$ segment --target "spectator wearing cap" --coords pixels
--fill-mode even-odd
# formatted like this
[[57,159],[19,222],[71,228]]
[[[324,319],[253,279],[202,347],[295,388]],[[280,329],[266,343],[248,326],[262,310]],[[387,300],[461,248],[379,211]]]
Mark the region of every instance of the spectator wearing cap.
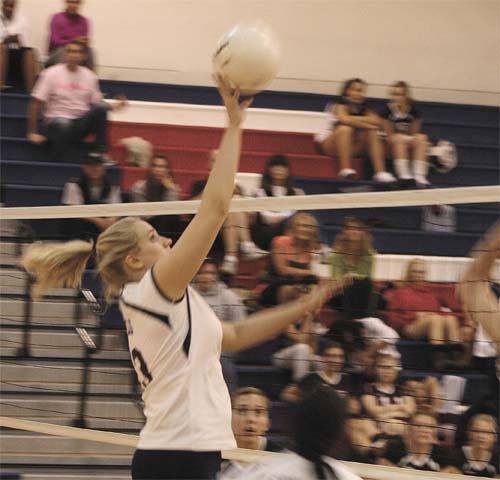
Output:
[[[61,202],[64,205],[79,205],[108,204],[121,203],[121,194],[119,186],[112,185],[106,174],[106,168],[104,159],[101,155],[95,154],[89,154],[82,168],[82,172],[79,178],[72,178],[64,186]],[[86,239],[91,238],[95,239],[103,231],[115,222],[117,218],[111,217],[88,217],[79,219],[66,219],[62,223],[64,237]]]
[[0,90],[4,89],[6,78],[9,77],[9,83],[12,81],[16,87],[18,83],[23,83],[26,91],[30,93],[34,85],[37,72],[36,53],[34,49],[27,47],[26,37],[27,25],[25,18],[16,12],[17,0],[3,0],[0,16]]
[[81,63],[91,70],[95,69],[93,50],[89,47],[90,21],[78,12],[82,2],[81,0],[65,0],[66,7],[65,10],[52,16],[50,23],[49,43],[48,48],[49,58],[46,63],[46,68],[55,65],[64,61],[65,47],[72,42],[76,42],[80,44],[85,52]]
[[[107,116],[109,110],[117,111],[125,107],[128,101],[123,97],[119,97],[119,101],[112,105],[103,101],[103,96],[100,90],[97,76],[88,68],[80,66],[84,53],[81,43],[71,42],[65,46],[65,63],[53,66],[43,71],[34,87],[28,113],[28,140],[35,144],[42,144],[48,139],[51,145],[52,160],[59,161],[63,160],[69,149],[70,144],[81,141],[90,134],[95,135],[93,150],[104,154],[107,150]],[[43,109],[43,127],[46,137],[38,132],[38,114]]]
[[[254,194],[258,197],[274,197],[285,196],[304,195],[304,190],[297,188],[293,185],[289,161],[285,155],[274,155],[267,160],[262,177],[261,186]],[[265,211],[259,212],[252,226],[252,236],[258,247],[264,250],[270,250],[272,241],[274,237],[284,234],[287,222],[295,212],[293,209],[288,211]]]

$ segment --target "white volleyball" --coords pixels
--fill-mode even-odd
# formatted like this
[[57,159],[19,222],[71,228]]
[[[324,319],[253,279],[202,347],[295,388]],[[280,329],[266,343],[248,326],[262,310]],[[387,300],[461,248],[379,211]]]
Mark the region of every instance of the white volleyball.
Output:
[[275,77],[278,71],[279,55],[279,48],[274,36],[270,29],[259,23],[235,25],[218,42],[213,57],[213,65],[215,73],[222,73],[230,82],[233,87],[239,87],[243,95],[253,95],[265,89]]

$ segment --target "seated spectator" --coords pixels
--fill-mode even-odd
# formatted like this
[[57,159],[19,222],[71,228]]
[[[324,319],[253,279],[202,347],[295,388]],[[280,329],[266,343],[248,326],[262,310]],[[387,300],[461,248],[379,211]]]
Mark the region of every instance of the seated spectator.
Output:
[[398,437],[388,440],[383,457],[376,462],[381,465],[394,466],[404,468],[408,468],[425,471],[448,473],[460,473],[456,466],[457,462],[456,455],[452,452],[439,446],[437,436],[437,421],[435,417],[429,413],[417,412],[411,417],[406,438]]
[[317,366],[317,370],[304,376],[297,384],[293,384],[289,386],[283,391],[281,396],[283,400],[290,402],[296,402],[301,397],[303,397],[322,385],[330,386],[336,390],[341,395],[346,398],[354,388],[354,383],[352,377],[347,373],[343,372],[345,361],[345,357],[344,350],[339,343],[329,341],[323,345],[321,354],[314,362]]
[[325,130],[315,136],[316,144],[321,153],[331,157],[338,156],[340,163],[339,177],[343,179],[353,178],[357,176],[358,172],[352,168],[352,157],[368,150],[375,174],[373,180],[385,183],[390,183],[396,180],[392,174],[386,171],[384,159],[383,145],[379,135],[379,130],[381,126],[381,118],[367,106],[365,96],[367,83],[357,77],[346,81],[342,88],[341,97],[336,104],[329,103],[326,107],[327,123]]
[[[377,299],[372,292],[373,288],[371,280],[376,252],[373,248],[373,239],[368,227],[362,220],[356,217],[348,216],[344,219],[342,230],[338,233],[332,246],[332,252],[329,258],[332,278],[337,281],[347,276],[352,277],[353,283],[338,295],[333,297],[329,303],[332,307],[343,312],[347,318],[363,318],[365,312],[372,312],[376,307],[375,303]],[[360,299],[367,297],[370,305],[360,305]]]
[[347,216],[344,220],[341,232],[336,236],[335,241],[332,247],[333,251],[330,257],[331,272],[333,280],[339,280],[349,274],[356,279],[371,279],[373,271],[374,257],[376,253],[372,245],[373,241],[372,236],[367,225],[361,219],[351,216]]
[[[105,165],[103,157],[97,154],[89,154],[84,165],[82,167],[82,175],[78,178],[70,179],[65,185],[63,190],[61,203],[64,205],[84,205],[109,203],[107,204],[121,203],[121,195],[119,186],[112,185],[106,176]],[[79,219],[64,219],[61,225],[63,234],[65,238],[76,239],[76,238],[85,239],[91,238],[96,239],[99,234],[115,222],[117,218],[111,217],[90,217]]]
[[[232,212],[227,217],[214,245],[215,250],[223,249],[224,253],[224,258],[220,269],[222,274],[231,275],[236,275],[238,268],[238,250],[242,252],[244,258],[248,260],[254,260],[264,256],[268,253],[257,247],[251,238],[248,213],[244,212]],[[191,199],[200,199],[208,180],[204,179],[195,182],[192,187],[191,192]],[[211,170],[218,154],[218,150],[212,150],[209,155],[209,169]],[[235,184],[234,198],[238,198],[243,192],[237,184]]]
[[[193,280],[193,285],[196,290],[207,302],[221,321],[226,322],[238,321],[244,318],[246,314],[246,310],[240,298],[223,283],[219,279],[218,263],[212,259],[206,259],[201,266],[197,274]],[[236,355],[228,352],[222,354],[221,361],[224,377],[230,391],[238,387],[238,380],[235,362]]]
[[[109,110],[117,111],[125,107],[127,102],[123,97],[115,105],[105,104],[95,73],[80,65],[84,50],[80,44],[72,42],[66,45],[65,63],[48,68],[42,72],[32,92],[32,98],[28,112],[28,140],[35,144],[42,144],[48,139],[51,145],[52,158],[56,161],[62,161],[71,143],[79,142],[90,134],[94,134],[95,138],[93,147],[96,152],[105,153],[108,147],[107,130],[107,115]],[[38,113],[43,107],[44,126],[45,136],[38,133]]]
[[92,49],[89,47],[90,43],[89,35],[90,31],[90,23],[87,18],[78,13],[81,4],[81,0],[66,0],[66,10],[52,16],[50,23],[49,44],[48,48],[49,58],[46,63],[47,68],[64,61],[65,51],[65,47],[70,43],[75,42],[81,45],[83,50],[83,55],[80,63],[91,70],[95,70],[94,55]]
[[[163,155],[157,154],[152,157],[146,179],[137,181],[132,187],[131,192],[131,198],[133,202],[152,202],[175,201],[179,200],[180,192],[180,188],[174,181],[167,158]],[[182,228],[180,220],[177,215],[165,215],[163,216],[142,216],[162,235],[176,240],[180,236]]]
[[498,429],[497,424],[494,417],[490,415],[479,414],[471,418],[468,428],[468,440],[467,444],[461,447],[458,456],[458,461],[457,465],[461,472],[466,475],[488,478],[498,478],[500,473],[498,445],[497,439]]
[[26,92],[30,93],[34,85],[37,72],[37,64],[36,51],[32,48],[27,47],[26,35],[27,27],[26,21],[24,17],[16,13],[17,0],[2,0],[2,11],[0,17],[0,91],[6,87],[5,83],[7,78],[9,78],[9,87],[12,83],[16,87],[22,84]]
[[262,292],[261,299],[262,305],[271,306],[281,303],[291,289],[295,289],[297,285],[308,285],[317,283],[318,279],[312,268],[312,262],[313,252],[319,248],[319,230],[317,221],[312,215],[305,213],[297,213],[290,220],[285,235],[275,237],[271,244],[271,257],[269,273],[267,279],[269,284]]
[[458,305],[449,299],[441,298],[425,280],[427,273],[426,265],[424,260],[416,258],[409,262],[404,286],[388,291],[386,297],[388,302],[387,309],[387,323],[404,337],[415,339],[427,339],[432,345],[436,345],[435,360],[437,368],[444,368],[444,359],[448,358],[447,365],[450,360],[458,362],[463,354],[463,348],[459,320],[453,312],[458,310]]
[[394,163],[394,169],[399,179],[408,185],[428,186],[427,174],[429,166],[427,160],[428,139],[426,135],[421,132],[422,124],[422,116],[411,96],[409,85],[403,81],[398,81],[393,84],[390,89],[391,100],[387,103],[382,112],[383,126]]
[[263,391],[257,388],[251,387],[245,387],[237,390],[231,395],[232,403],[232,428],[236,441],[238,447],[255,450],[273,451],[277,452],[282,450],[282,447],[267,438],[266,435],[270,428],[271,422],[269,415],[270,401]]
[[405,435],[408,420],[415,411],[415,403],[414,399],[408,396],[401,387],[396,384],[401,369],[400,360],[392,354],[379,353],[376,358],[375,369],[375,382],[366,388],[366,392],[361,399],[363,407],[369,417],[379,422],[380,429],[388,435]]
[[[268,159],[265,166],[261,181],[261,187],[254,193],[258,197],[276,197],[283,196],[304,195],[304,191],[293,186],[289,162],[287,158],[282,155],[275,155]],[[286,226],[288,221],[296,211],[264,211],[258,213],[252,225],[252,236],[258,246],[264,250],[269,250],[274,237],[281,235],[285,232]]]
[[417,379],[407,380],[404,385],[404,388],[408,396],[412,397],[415,402],[417,411],[424,412],[437,416],[439,410],[443,403],[443,393],[439,382],[434,376],[429,376],[422,379]]

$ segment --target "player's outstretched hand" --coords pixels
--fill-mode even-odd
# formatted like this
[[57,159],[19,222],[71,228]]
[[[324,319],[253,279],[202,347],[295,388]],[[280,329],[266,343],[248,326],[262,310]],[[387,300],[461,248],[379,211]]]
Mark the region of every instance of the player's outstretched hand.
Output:
[[230,126],[236,127],[240,126],[244,118],[245,111],[251,104],[254,98],[247,99],[240,103],[240,91],[231,87],[227,79],[219,73],[214,76],[214,80],[216,81],[218,89],[227,111]]

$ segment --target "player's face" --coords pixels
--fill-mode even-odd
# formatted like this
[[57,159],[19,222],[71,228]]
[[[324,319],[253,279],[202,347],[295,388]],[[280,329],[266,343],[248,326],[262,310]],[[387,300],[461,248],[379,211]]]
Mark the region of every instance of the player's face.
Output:
[[426,273],[425,263],[420,261],[414,261],[410,268],[409,277],[410,281],[412,281],[416,283],[425,281],[427,271]]
[[411,424],[409,428],[409,435],[413,440],[422,444],[431,444],[436,442],[437,438],[437,422],[433,417],[425,415],[419,415],[414,418],[412,425]]
[[159,235],[156,230],[147,223],[143,221],[138,221],[136,227],[139,239],[137,257],[142,264],[142,267],[147,270],[153,266],[170,247],[172,243],[172,240]]
[[330,371],[339,372],[341,371],[344,365],[344,351],[340,348],[335,347],[328,349],[324,352],[323,359],[325,363],[325,368]]
[[391,357],[387,356],[388,357],[381,358],[375,368],[377,378],[380,383],[393,384],[396,380],[398,376],[398,371],[399,365],[397,360]]
[[237,398],[233,406],[232,415],[232,427],[235,437],[261,436],[265,435],[270,427],[270,423],[266,399],[259,395],[255,394],[246,394]]
[[217,267],[213,264],[207,263],[200,267],[200,269],[194,279],[196,286],[200,291],[204,292],[208,291],[216,285],[218,277]]
[[365,99],[365,93],[366,89],[364,84],[359,82],[354,82],[347,90],[346,95],[348,99],[355,103],[362,103]]
[[169,174],[169,169],[168,162],[163,158],[156,157],[158,158],[153,158],[151,165],[151,174],[155,180],[160,181],[164,180]]
[[496,430],[494,425],[492,421],[482,420],[477,420],[472,423],[469,432],[470,443],[477,446],[482,449],[487,450],[491,450],[495,444],[496,438]]

